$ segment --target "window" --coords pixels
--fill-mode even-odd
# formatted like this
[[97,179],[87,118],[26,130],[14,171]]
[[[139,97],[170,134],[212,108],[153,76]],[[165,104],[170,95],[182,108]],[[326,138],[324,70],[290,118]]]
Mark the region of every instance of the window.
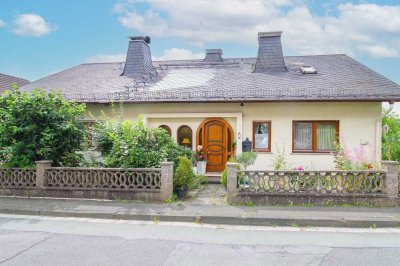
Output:
[[167,133],[170,137],[171,135],[171,131],[170,127],[169,127],[166,125],[160,125],[159,128],[164,129]]
[[191,149],[192,147],[192,131],[190,127],[186,125],[183,125],[179,127],[177,133],[177,140],[179,145],[184,146]]
[[254,121],[253,124],[253,150],[256,151],[261,151],[270,152],[271,140],[271,122],[267,121]]
[[293,152],[328,152],[333,151],[334,147],[334,142],[337,140],[339,132],[339,121],[293,121]]

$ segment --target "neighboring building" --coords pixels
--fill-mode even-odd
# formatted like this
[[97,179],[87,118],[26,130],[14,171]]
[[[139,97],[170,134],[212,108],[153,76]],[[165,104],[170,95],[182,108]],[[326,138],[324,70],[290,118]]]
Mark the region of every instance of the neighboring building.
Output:
[[14,84],[18,87],[22,87],[23,86],[30,83],[28,80],[0,73],[0,94],[4,92],[4,91],[12,88],[12,84]]
[[251,146],[259,155],[254,169],[271,169],[273,159],[279,149],[286,152],[287,159],[294,166],[304,166],[314,169],[332,169],[334,142],[338,134],[343,145],[351,151],[363,146],[372,160],[381,161],[381,102],[392,102],[400,100],[400,86],[344,54],[283,57],[281,42],[281,32],[264,32],[258,34],[259,47],[257,58],[224,58],[221,49],[207,49],[205,59],[199,60],[151,61],[150,37],[130,37],[126,62],[114,63],[82,64],[24,86],[24,91],[39,87],[46,89],[61,89],[64,97],[87,103],[88,111],[99,117],[102,110],[111,115],[110,102],[124,102],[124,118],[135,120],[138,115],[142,114],[148,127],[164,127],[178,143],[194,149],[198,145],[203,145],[208,155],[207,171],[222,171],[227,160],[234,152],[234,143],[239,154],[242,150],[242,142],[248,138],[252,142]]

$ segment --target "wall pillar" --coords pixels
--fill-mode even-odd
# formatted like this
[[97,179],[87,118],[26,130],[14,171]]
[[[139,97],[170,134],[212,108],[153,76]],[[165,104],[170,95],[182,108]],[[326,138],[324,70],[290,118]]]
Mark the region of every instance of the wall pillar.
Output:
[[228,196],[237,194],[238,190],[238,168],[237,170],[238,164],[236,163],[229,162],[226,164],[227,170],[227,188]]
[[386,177],[384,180],[384,187],[385,191],[389,198],[398,198],[399,196],[399,177],[398,170],[399,162],[395,161],[382,161],[382,168],[387,171]]
[[44,188],[45,184],[46,186],[45,174],[45,170],[52,167],[51,166],[51,165],[53,161],[49,160],[44,160],[40,161],[36,161],[36,187],[39,188]]
[[160,201],[164,201],[172,197],[173,193],[173,162],[162,162],[161,165],[161,182]]

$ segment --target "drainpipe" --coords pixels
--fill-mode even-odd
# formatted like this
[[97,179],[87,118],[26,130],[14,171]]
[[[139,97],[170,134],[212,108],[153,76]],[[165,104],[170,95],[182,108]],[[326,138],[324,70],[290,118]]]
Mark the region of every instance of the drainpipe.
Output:
[[394,101],[389,101],[390,106],[389,106],[388,110],[386,110],[376,122],[376,138],[375,145],[376,153],[375,151],[376,161],[377,161],[378,157],[381,161],[382,151],[381,152],[382,147],[382,119],[392,111],[394,107]]

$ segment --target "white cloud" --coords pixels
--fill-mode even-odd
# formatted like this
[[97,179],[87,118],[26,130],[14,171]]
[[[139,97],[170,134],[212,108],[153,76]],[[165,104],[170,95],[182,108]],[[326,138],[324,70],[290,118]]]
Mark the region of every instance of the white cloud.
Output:
[[6,23],[2,20],[0,18],[0,28],[7,26],[6,25]]
[[[315,15],[307,5],[307,0],[218,0],[205,0],[196,2],[175,0],[126,0],[114,5],[114,11],[118,16],[119,21],[125,28],[137,30],[147,35],[158,37],[177,37],[194,44],[199,44],[229,41],[256,44],[258,31],[284,30],[283,39],[284,47],[302,54],[335,53],[347,53],[353,55],[360,54],[377,57],[400,57],[400,6],[390,6],[371,4],[340,4],[331,10],[332,6],[326,7],[328,12],[324,15]],[[148,7],[145,12],[138,12],[138,5],[144,6],[144,2]]]
[[93,56],[92,56],[85,59],[85,63],[100,63],[119,62],[125,62],[126,58],[126,54],[98,54]]
[[153,55],[153,60],[157,61],[172,60],[176,60],[195,59],[199,59],[204,58],[204,54],[202,53],[193,53],[192,51],[184,49],[176,48],[172,48],[170,49],[166,49],[160,57],[154,57]]
[[386,47],[383,45],[372,45],[370,46],[363,46],[358,48],[362,51],[363,51],[370,56],[376,58],[385,58],[396,57],[400,57],[400,51],[398,48],[390,47]]
[[57,29],[56,28],[56,27],[51,24],[47,22],[46,22],[44,18],[36,14],[18,14],[15,19],[14,22],[14,26],[13,30],[15,34],[22,36],[29,36],[38,37],[49,34],[51,32]]

